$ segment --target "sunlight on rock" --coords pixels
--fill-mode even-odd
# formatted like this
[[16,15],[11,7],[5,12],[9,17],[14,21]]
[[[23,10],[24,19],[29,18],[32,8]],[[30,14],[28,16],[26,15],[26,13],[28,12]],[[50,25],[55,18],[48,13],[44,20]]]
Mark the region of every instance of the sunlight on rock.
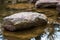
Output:
[[[7,16],[7,17],[3,18],[4,21],[4,20],[6,25],[3,27],[6,28],[7,30],[13,31],[16,30],[16,28],[19,30],[19,29],[30,28],[30,27],[35,27],[36,26],[37,27],[37,26],[42,26],[42,24],[45,26],[47,24],[47,16],[41,13],[37,13],[37,12],[20,12],[20,13],[17,13],[10,16]],[[15,25],[15,26],[12,25]],[[19,25],[19,28],[18,25]],[[9,23],[9,22],[11,22]],[[16,25],[17,25],[17,26]],[[16,26],[16,27],[15,27]]]

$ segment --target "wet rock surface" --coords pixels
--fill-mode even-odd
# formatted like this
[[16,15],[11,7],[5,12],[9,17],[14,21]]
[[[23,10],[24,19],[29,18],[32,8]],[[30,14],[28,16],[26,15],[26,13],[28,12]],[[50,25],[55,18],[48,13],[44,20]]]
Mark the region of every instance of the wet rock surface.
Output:
[[55,0],[48,0],[44,1],[45,0],[39,0],[35,3],[35,7],[38,8],[45,7],[43,8],[48,7],[50,8],[51,7],[56,7],[57,1]]
[[55,8],[56,7],[56,3],[40,3],[35,6],[37,8]]
[[37,0],[29,0],[29,2],[33,3],[37,3],[35,2],[39,0]]
[[4,23],[4,28],[10,31],[21,30],[26,29],[31,27],[35,27],[40,26],[41,27],[46,25],[47,23],[47,19],[46,15],[40,13],[34,12],[22,12],[18,13],[8,16],[4,18],[3,17]]
[[57,8],[56,8],[58,12],[58,16],[60,16],[60,3],[58,3],[57,6]]

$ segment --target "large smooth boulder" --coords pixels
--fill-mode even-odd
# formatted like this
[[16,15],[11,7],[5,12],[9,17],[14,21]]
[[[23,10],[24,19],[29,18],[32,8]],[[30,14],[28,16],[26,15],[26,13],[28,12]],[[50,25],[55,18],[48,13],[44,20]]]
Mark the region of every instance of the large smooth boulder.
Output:
[[40,26],[41,27],[46,25],[47,23],[47,19],[46,15],[40,13],[34,12],[21,12],[19,13],[18,13],[8,16],[4,18],[3,19],[4,23],[3,27],[7,30],[11,31],[20,30],[26,29],[32,27],[36,27]]
[[56,7],[56,5],[58,1],[56,0],[38,0],[35,4],[36,9],[37,8],[46,7]]

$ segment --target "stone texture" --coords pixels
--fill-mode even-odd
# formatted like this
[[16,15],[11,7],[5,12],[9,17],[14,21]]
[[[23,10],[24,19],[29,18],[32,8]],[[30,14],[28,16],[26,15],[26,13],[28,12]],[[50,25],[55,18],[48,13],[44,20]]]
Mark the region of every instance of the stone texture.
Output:
[[29,0],[30,3],[37,3],[35,2],[39,0]]
[[35,4],[36,9],[37,8],[44,7],[55,7],[57,3],[57,0],[38,0]]
[[60,16],[60,2],[57,3],[57,8],[56,8],[58,12],[58,16]]
[[40,13],[34,12],[21,12],[19,13],[18,13],[8,16],[4,18],[3,17],[4,22],[4,26],[3,27],[7,30],[11,31],[20,30],[27,29],[27,28],[40,26],[41,27],[46,25],[47,23],[47,19],[46,15]]

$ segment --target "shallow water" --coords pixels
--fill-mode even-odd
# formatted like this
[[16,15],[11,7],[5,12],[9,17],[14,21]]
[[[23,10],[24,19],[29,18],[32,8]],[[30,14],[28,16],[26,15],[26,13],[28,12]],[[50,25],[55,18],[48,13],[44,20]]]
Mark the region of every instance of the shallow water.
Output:
[[4,40],[3,33],[2,26],[0,22],[0,40]]
[[[50,32],[46,31],[46,33],[42,33],[44,34],[37,36],[39,37],[32,38],[29,40],[60,40],[60,24],[54,24],[54,31],[50,36]],[[48,30],[47,27],[46,29]]]

